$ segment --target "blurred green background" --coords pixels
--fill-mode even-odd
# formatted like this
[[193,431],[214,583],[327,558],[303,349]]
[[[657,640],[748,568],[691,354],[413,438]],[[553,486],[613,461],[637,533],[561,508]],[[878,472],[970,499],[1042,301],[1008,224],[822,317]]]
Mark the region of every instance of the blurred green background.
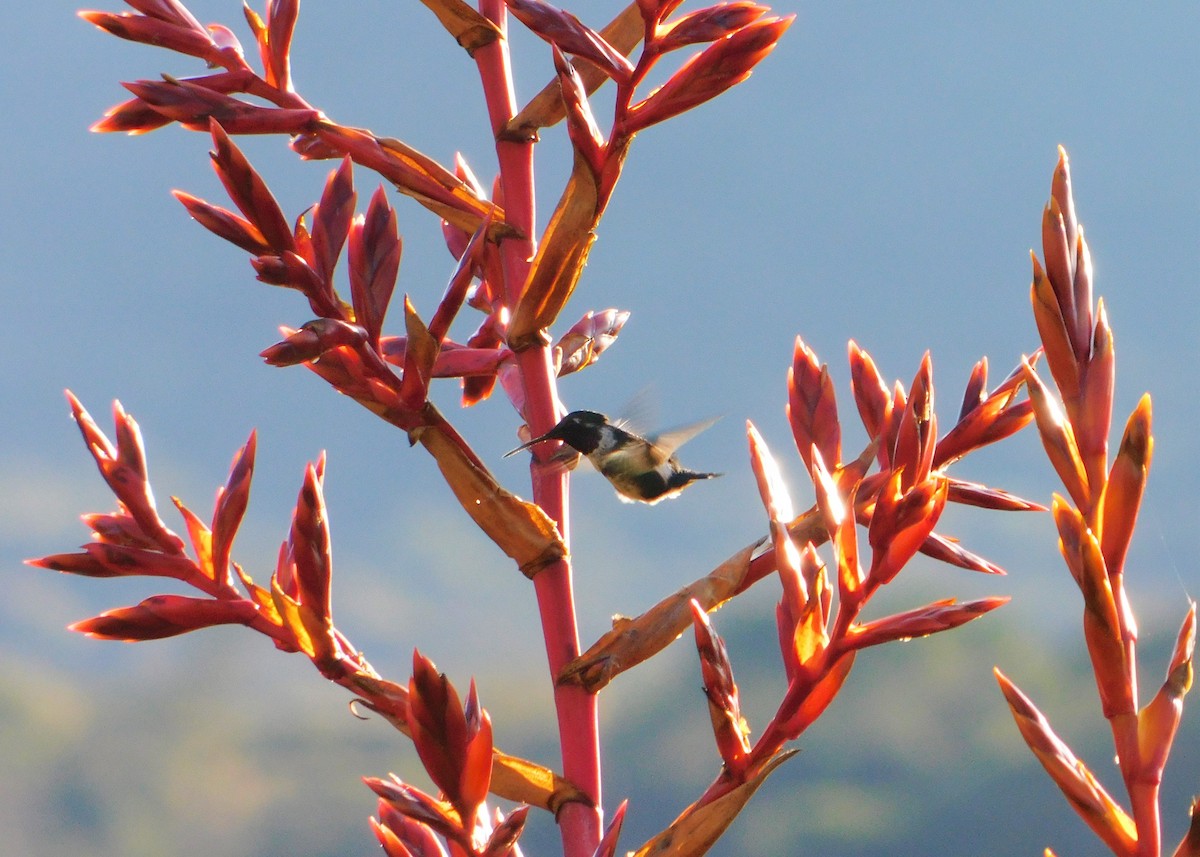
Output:
[[[475,675],[502,748],[556,765],[549,691],[530,586],[465,520],[426,455],[304,371],[266,368],[256,353],[310,316],[294,294],[255,283],[244,254],[196,227],[167,192],[175,186],[221,203],[204,136],[170,128],[138,139],[87,134],[86,127],[126,95],[117,81],[201,73],[197,62],[108,37],[73,17],[73,3],[9,7],[0,102],[9,121],[0,198],[6,300],[0,474],[0,855],[344,855],[377,853],[365,822],[375,803],[358,778],[390,771],[421,782],[412,747],[378,719],[360,723],[307,663],[238,628],[138,646],[93,643],[63,630],[68,623],[167,589],[162,581],[86,581],[22,567],[21,559],[71,549],[87,537],[76,516],[112,506],[70,420],[60,391],[69,385],[107,429],[109,401],[118,396],[141,422],[160,505],[176,494],[203,516],[236,448],[256,426],[261,442],[254,494],[234,555],[260,580],[269,574],[307,460],[328,449],[337,623],[386,675],[403,681],[416,645],[463,687]],[[850,425],[845,342],[854,337],[893,379],[910,380],[925,349],[932,350],[943,421],[953,417],[972,361],[987,355],[996,381],[1037,344],[1028,306],[1029,247],[1036,247],[1058,143],[1070,151],[1077,204],[1116,337],[1118,421],[1147,389],[1155,399],[1155,466],[1131,560],[1129,586],[1142,631],[1142,696],[1155,692],[1196,578],[1197,365],[1200,180],[1197,164],[1200,8],[1192,3],[783,4],[800,18],[746,85],[638,139],[563,327],[587,310],[616,306],[634,313],[613,350],[562,388],[568,406],[612,411],[651,383],[668,426],[722,413],[726,419],[687,446],[687,463],[727,475],[655,508],[623,506],[595,475],[572,480],[581,634],[590,643],[616,613],[633,614],[706,571],[765,530],[745,451],[744,420],[752,418],[782,461],[798,504],[812,499],[783,416],[786,372],[797,333],[830,365]],[[879,601],[872,617],[946,596],[1012,595],[1013,604],[957,632],[865,654],[843,692],[712,853],[826,855],[1099,853],[1099,848],[1019,740],[990,672],[1000,664],[1113,792],[1120,785],[1079,633],[1080,601],[1056,552],[1049,516],[953,511],[943,529],[1011,572],[992,579],[918,560]],[[298,90],[337,120],[401,138],[447,163],[460,150],[486,183],[495,169],[474,68],[420,4],[309,2],[302,11],[293,57]],[[607,809],[631,797],[623,845],[632,848],[666,824],[717,772],[695,655],[684,641],[602,693]],[[715,615],[731,651],[751,727],[761,730],[784,687],[775,644],[772,580]],[[427,317],[453,267],[431,216],[398,199],[405,250],[400,287]],[[1045,502],[1057,485],[1032,433],[967,460],[955,472]],[[500,398],[459,414],[450,383],[435,396],[509,488],[524,490],[524,461],[500,457],[515,444],[516,418]],[[279,139],[239,140],[292,216],[316,201],[331,163],[299,164]],[[1171,847],[1185,829],[1189,797],[1200,790],[1197,717],[1186,711],[1163,792],[1164,829]],[[539,149],[543,222],[571,163],[562,133],[550,131]],[[546,45],[514,32],[518,85],[525,98],[550,78]],[[193,2],[200,20],[228,23],[249,44],[237,2]],[[553,828],[539,817],[525,840],[528,855],[557,852]],[[572,7],[589,24],[608,21],[616,2]],[[360,201],[378,184],[358,171]]]

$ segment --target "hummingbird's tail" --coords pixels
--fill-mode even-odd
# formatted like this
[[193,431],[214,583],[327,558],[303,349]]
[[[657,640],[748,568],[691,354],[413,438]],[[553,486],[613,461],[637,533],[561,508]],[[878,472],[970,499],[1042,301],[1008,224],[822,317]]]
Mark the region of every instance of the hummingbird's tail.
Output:
[[670,488],[681,488],[694,481],[721,477],[724,473],[700,472],[685,470],[679,470],[672,474],[668,481]]

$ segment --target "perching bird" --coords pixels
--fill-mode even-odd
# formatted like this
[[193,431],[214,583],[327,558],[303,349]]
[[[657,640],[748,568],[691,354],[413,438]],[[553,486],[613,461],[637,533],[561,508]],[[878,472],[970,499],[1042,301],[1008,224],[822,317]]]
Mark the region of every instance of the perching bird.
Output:
[[653,504],[664,498],[673,498],[694,481],[716,477],[722,474],[691,471],[682,467],[673,453],[688,440],[716,422],[716,418],[667,432],[643,437],[609,421],[605,415],[591,411],[582,410],[569,413],[547,433],[531,440],[506,453],[506,457],[546,440],[558,440],[587,457],[594,467],[607,478],[623,501]]

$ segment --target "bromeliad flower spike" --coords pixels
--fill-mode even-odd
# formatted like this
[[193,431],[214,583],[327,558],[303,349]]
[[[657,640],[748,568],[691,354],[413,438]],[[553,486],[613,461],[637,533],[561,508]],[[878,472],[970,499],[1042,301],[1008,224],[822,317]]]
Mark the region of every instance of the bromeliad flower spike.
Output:
[[[1083,634],[1095,678],[1103,716],[1108,720],[1129,809],[1122,807],[1052,729],[1048,720],[1019,688],[997,668],[996,677],[1023,739],[1081,818],[1112,853],[1126,857],[1156,857],[1163,853],[1158,791],[1182,713],[1183,700],[1192,683],[1196,617],[1195,602],[1188,604],[1163,685],[1149,703],[1139,708],[1136,672],[1137,625],[1125,587],[1126,557],[1146,485],[1153,448],[1150,395],[1143,395],[1128,419],[1121,444],[1110,467],[1108,459],[1115,376],[1113,336],[1102,300],[1093,304],[1093,273],[1088,246],[1076,217],[1066,152],[1061,149],[1042,223],[1044,266],[1034,255],[1031,300],[1048,368],[1060,395],[1061,404],[1031,365],[1023,366],[1045,452],[1070,498],[1054,495],[1053,512],[1063,558],[1083,597]],[[1173,853],[1182,857],[1200,855],[1197,813],[1192,812],[1192,829]]]
[[[72,412],[118,508],[84,517],[93,540],[77,552],[45,556],[32,565],[83,576],[170,578],[190,593],[154,595],[71,626],[93,638],[142,641],[235,624],[267,637],[278,650],[306,655],[321,674],[410,738],[436,795],[397,775],[365,779],[379,803],[371,828],[389,857],[503,857],[516,854],[526,824],[557,824],[564,857],[615,857],[626,804],[604,822],[597,692],[692,627],[715,747],[713,780],[677,818],[635,850],[637,855],[701,855],[712,846],[839,692],[859,652],[878,645],[950,630],[992,611],[1006,599],[939,600],[876,619],[865,612],[881,587],[893,585],[917,552],[974,572],[1003,573],[940,531],[947,503],[1021,512],[1042,507],[949,473],[970,452],[1017,432],[1035,418],[1078,510],[1056,503],[1055,518],[1093,614],[1086,629],[1133,798],[1133,827],[1118,822],[1106,842],[1150,842],[1154,789],[1142,780],[1160,770],[1191,674],[1191,625],[1186,623],[1164,692],[1138,713],[1129,704],[1133,628],[1120,593],[1121,564],[1149,455],[1149,404],[1139,410],[1111,473],[1105,475],[1103,415],[1111,355],[1102,311],[1090,340],[1090,271],[1056,252],[1035,288],[1048,365],[1066,400],[1072,429],[1056,428],[1045,418],[1047,395],[1030,361],[989,391],[986,360],[974,366],[956,423],[939,437],[931,360],[923,359],[909,387],[887,384],[866,351],[850,344],[853,402],[869,439],[857,457],[843,455],[841,422],[828,371],[798,338],[787,383],[787,420],[818,502],[797,515],[763,437],[747,425],[750,460],[768,531],[713,571],[581,651],[572,580],[595,567],[574,563],[569,542],[568,469],[532,460],[526,499],[502,485],[469,441],[429,399],[432,385],[456,378],[464,408],[502,393],[537,444],[556,439],[591,457],[624,497],[650,503],[717,474],[685,469],[673,455],[691,432],[641,438],[591,412],[561,413],[559,381],[596,363],[617,338],[630,314],[619,309],[584,310],[569,328],[559,322],[577,287],[635,136],[745,82],[793,21],[749,0],[680,12],[680,0],[637,0],[599,29],[541,0],[425,0],[479,76],[499,172],[483,182],[460,155],[447,166],[406,142],[336,121],[300,95],[292,71],[299,0],[269,0],[263,15],[243,8],[255,50],[249,58],[231,28],[200,24],[179,0],[127,0],[134,11],[80,13],[106,32],[193,58],[199,74],[126,83],[133,98],[111,109],[94,130],[141,134],[172,124],[210,135],[212,165],[231,203],[220,205],[177,190],[175,196],[194,221],[246,254],[258,280],[299,294],[298,314],[260,355],[272,367],[303,366],[430,454],[459,508],[513,562],[518,593],[532,580],[548,660],[559,753],[547,764],[501,753],[472,681],[465,700],[424,655],[415,654],[408,682],[380,676],[333,620],[332,513],[324,499],[324,456],[306,467],[290,525],[263,585],[233,559],[234,538],[247,512],[257,441],[254,435],[237,454],[209,522],[175,499],[187,539],[177,536],[158,515],[137,423],[117,404],[114,444],[72,396]],[[784,689],[757,737],[744,713],[733,662],[708,614],[766,576],[781,583],[775,619]],[[241,134],[280,134],[301,159],[335,161],[314,206],[288,216],[234,139]],[[417,289],[394,304],[403,245],[389,187],[430,212],[455,264],[443,290]],[[545,227],[534,221],[535,153],[539,129],[563,122],[573,165]],[[508,34],[515,20],[548,44],[539,62],[551,81],[521,108],[517,101]],[[1061,217],[1046,228],[1059,251],[1076,240],[1069,196],[1055,190]],[[380,177],[361,213],[354,168]],[[610,83],[609,116],[597,116],[590,96]],[[665,75],[659,66],[681,50],[695,51]],[[488,805],[496,797],[520,805],[504,810]]]

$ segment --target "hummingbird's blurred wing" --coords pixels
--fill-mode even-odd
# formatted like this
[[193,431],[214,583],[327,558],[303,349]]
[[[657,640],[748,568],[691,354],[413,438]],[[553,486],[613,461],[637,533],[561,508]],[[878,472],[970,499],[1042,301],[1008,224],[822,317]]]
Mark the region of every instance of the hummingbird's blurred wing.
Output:
[[647,384],[641,388],[624,404],[611,421],[613,425],[639,437],[649,437],[649,433],[659,422],[659,396],[653,384]]
[[656,458],[661,455],[660,463],[668,460],[674,452],[689,440],[716,423],[721,417],[717,416],[703,421],[647,436],[646,438],[653,445]]

